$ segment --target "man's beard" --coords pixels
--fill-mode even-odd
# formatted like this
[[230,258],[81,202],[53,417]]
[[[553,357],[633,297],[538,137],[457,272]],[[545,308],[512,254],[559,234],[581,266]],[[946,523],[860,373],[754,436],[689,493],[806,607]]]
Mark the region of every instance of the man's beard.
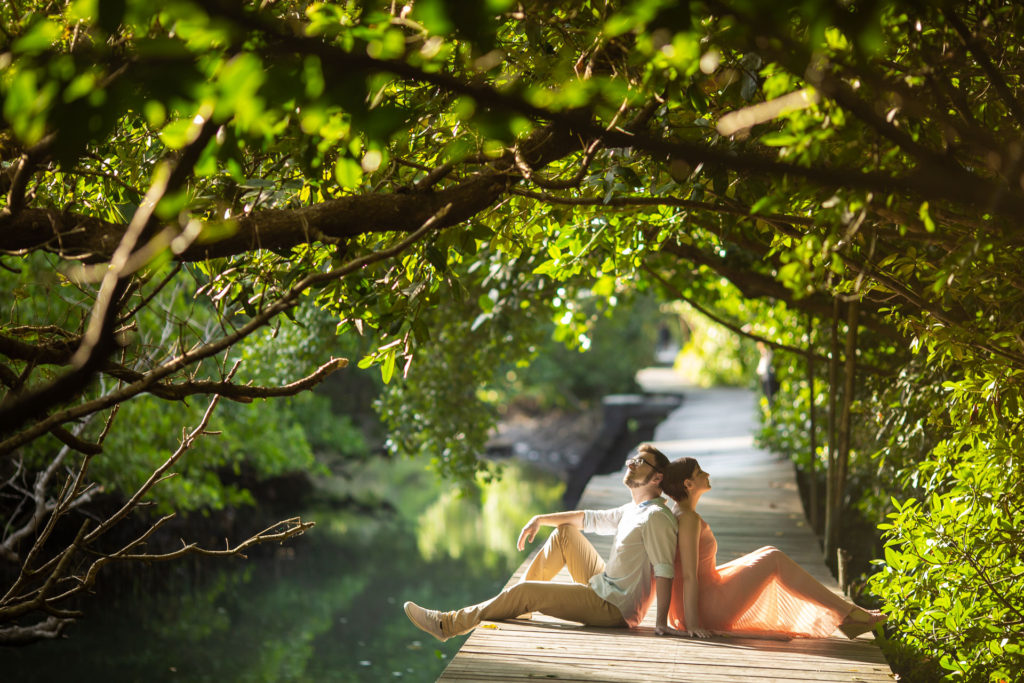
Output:
[[632,478],[632,473],[628,473],[624,483],[630,488],[638,488],[648,484],[652,479],[655,473],[652,470],[645,479],[641,480],[637,480]]

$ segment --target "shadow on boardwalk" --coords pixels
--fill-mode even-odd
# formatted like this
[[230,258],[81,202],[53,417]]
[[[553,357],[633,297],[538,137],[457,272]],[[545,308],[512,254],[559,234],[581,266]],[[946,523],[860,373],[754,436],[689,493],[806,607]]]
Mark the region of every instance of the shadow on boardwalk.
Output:
[[[654,607],[638,629],[597,629],[536,615],[534,621],[487,622],[471,634],[439,681],[516,681],[535,680],[592,682],[683,681],[705,682],[763,681],[822,681],[879,682],[892,680],[890,669],[869,634],[851,642],[838,633],[827,639],[768,640],[718,637],[708,640],[657,637],[654,633]],[[786,552],[823,583],[838,592],[838,588],[821,559],[818,543],[805,522],[790,462],[754,448],[751,434],[756,426],[756,396],[747,390],[685,388],[686,401],[655,430],[655,443],[672,459],[686,455],[696,457],[712,478],[712,490],[702,498],[701,513],[714,530],[719,544],[718,561],[723,563],[765,545],[774,545]],[[579,508],[617,507],[628,500],[621,472],[592,478],[580,502]],[[640,379],[651,390],[671,390],[672,377],[661,370]],[[596,547],[607,558],[611,537],[590,536]],[[558,580],[570,581],[564,570]]]

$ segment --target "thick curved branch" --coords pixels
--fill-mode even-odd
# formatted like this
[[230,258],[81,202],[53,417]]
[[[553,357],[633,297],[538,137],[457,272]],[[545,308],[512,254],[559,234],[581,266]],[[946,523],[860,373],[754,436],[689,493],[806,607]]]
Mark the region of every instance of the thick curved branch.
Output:
[[[179,400],[198,394],[217,394],[234,401],[249,402],[253,399],[292,395],[316,385],[328,374],[347,365],[347,359],[333,359],[310,376],[281,387],[239,385],[228,382],[194,381],[172,384],[158,383],[148,387],[147,392],[162,399]],[[0,353],[9,358],[41,364],[58,365],[68,364],[76,346],[77,338],[67,338],[41,344],[31,344],[12,337],[0,335]],[[147,374],[111,361],[107,361],[98,368],[103,373],[122,381],[132,383],[144,380]],[[58,428],[52,431],[62,442],[83,453],[93,453],[96,446],[70,436],[67,431]]]
[[[71,359],[73,369],[50,383],[16,398],[9,407],[0,408],[0,414],[12,414],[22,421],[37,419],[49,406],[57,405],[85,389],[116,346],[115,330],[118,310],[125,301],[124,295],[129,291],[132,275],[131,258],[140,240],[151,226],[157,205],[166,193],[176,191],[184,185],[201,153],[216,131],[217,125],[207,118],[199,127],[191,141],[174,161],[157,167],[151,187],[120,239],[104,275],[81,342]],[[0,216],[0,230],[4,222]],[[6,430],[0,425],[0,433]]]
[[[72,358],[72,364],[91,373],[99,358],[103,357],[111,350],[114,326],[116,322],[115,309],[119,300],[127,287],[127,282],[133,273],[130,264],[131,258],[144,234],[151,229],[155,212],[159,203],[168,193],[172,193],[183,187],[200,155],[219,127],[212,119],[207,119],[200,125],[193,138],[185,147],[178,158],[166,168],[162,165],[157,167],[151,187],[133,216],[114,253],[106,270],[81,344]],[[63,382],[73,382],[74,375],[62,378]]]
[[[503,193],[506,182],[504,174],[490,173],[475,176],[450,188],[432,192],[378,193],[345,197],[298,209],[267,209],[236,218],[228,226],[231,232],[214,242],[199,243],[202,238],[174,257],[180,262],[191,262],[236,255],[260,249],[285,250],[297,245],[317,241],[336,243],[364,234],[413,231],[445,206],[452,206],[446,217],[436,223],[439,228],[455,225],[473,216],[493,204]],[[95,218],[48,209],[27,209],[8,222],[0,236],[0,251],[19,254],[42,249],[58,253],[62,258],[83,260],[90,263],[110,260],[125,231],[125,226]]]
[[[584,148],[584,153],[577,170],[570,178],[559,180],[548,179],[536,173],[536,169],[532,168],[528,162],[522,155],[517,145],[513,150],[516,166],[526,179],[540,187],[549,190],[566,189],[578,187],[583,180],[592,162],[600,148],[599,140],[594,140]],[[616,126],[620,118],[627,110],[628,100],[622,102],[622,104],[605,129],[610,129]],[[645,120],[654,110],[648,105],[649,113],[641,116]]]
[[[441,229],[462,223],[496,203],[505,193],[510,179],[516,176],[511,155],[493,162],[479,173],[442,190],[386,193],[371,193],[349,196],[295,209],[268,209],[241,216],[231,222],[229,234],[204,244],[201,237],[175,256],[176,261],[191,262],[236,255],[259,249],[286,250],[298,245],[313,242],[337,243],[365,234],[392,232],[413,232],[433,217],[435,228]],[[64,258],[95,262],[110,260],[125,233],[126,226],[95,218],[48,209],[26,209],[2,225],[0,232],[0,251],[19,254],[42,249],[56,252]],[[534,132],[521,144],[523,157],[534,167],[541,167],[574,151],[575,138],[548,126]],[[435,218],[445,206],[447,211],[439,218]]]
[[[311,287],[321,286],[372,264],[398,255],[436,229],[435,223],[443,219],[447,208],[443,208],[416,231],[391,247],[355,259],[332,271],[311,274],[294,284],[279,298],[237,329],[215,341],[185,353],[152,370],[142,379],[99,398],[58,411],[0,442],[0,457],[46,433],[55,426],[118,404],[145,391],[161,380],[201,360],[218,354],[267,324],[278,315],[294,306],[301,294]],[[27,415],[34,414],[48,404],[37,404],[39,393],[25,397],[20,397],[7,406],[0,406],[0,434],[25,424]]]

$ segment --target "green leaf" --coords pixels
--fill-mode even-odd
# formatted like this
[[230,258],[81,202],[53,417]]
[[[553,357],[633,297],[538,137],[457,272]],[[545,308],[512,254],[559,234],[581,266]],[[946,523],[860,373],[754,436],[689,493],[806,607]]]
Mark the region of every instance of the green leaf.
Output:
[[171,122],[164,126],[160,133],[161,142],[169,148],[175,150],[185,147],[192,138],[194,124],[191,119],[183,118]]
[[342,188],[351,189],[359,186],[362,180],[363,172],[360,164],[351,158],[344,157],[339,159],[335,165],[334,172],[335,178],[337,182]]
[[930,233],[934,233],[936,229],[935,221],[931,217],[929,211],[929,202],[925,201],[920,206],[918,214],[926,229]]
[[422,24],[432,35],[445,35],[450,34],[454,27],[447,10],[446,3],[441,0],[417,0],[409,17]]
[[381,377],[384,384],[389,384],[394,373],[396,362],[396,356],[397,354],[395,349],[391,349],[387,353],[381,366]]
[[14,41],[10,49],[16,54],[36,54],[50,49],[60,36],[62,32],[60,26],[52,21],[44,19],[34,23],[30,29],[21,37]]

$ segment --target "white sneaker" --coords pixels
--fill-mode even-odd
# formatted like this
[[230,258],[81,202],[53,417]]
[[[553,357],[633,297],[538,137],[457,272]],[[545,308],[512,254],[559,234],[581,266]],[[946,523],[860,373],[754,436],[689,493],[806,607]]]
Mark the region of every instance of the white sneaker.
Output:
[[441,613],[436,610],[426,609],[410,601],[404,602],[404,610],[407,616],[415,626],[443,642],[449,637],[444,635],[441,625]]

